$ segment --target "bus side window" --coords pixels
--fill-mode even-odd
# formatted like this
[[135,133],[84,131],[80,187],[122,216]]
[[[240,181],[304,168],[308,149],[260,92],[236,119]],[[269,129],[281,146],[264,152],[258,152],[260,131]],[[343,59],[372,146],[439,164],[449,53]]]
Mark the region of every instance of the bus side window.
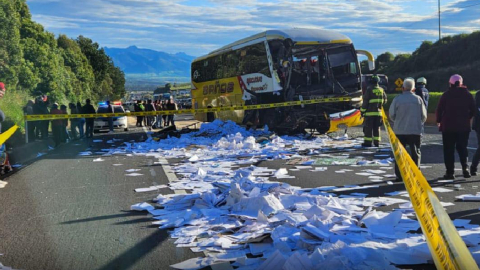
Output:
[[229,78],[238,76],[237,75],[237,66],[239,59],[237,51],[230,51],[232,52],[228,52],[223,56],[224,60],[224,70],[223,74],[224,78]]
[[241,69],[241,75],[245,74],[260,73],[265,75],[271,77],[266,51],[264,43],[259,43],[247,47],[240,50],[246,50],[245,56],[241,57],[240,62],[239,68]]
[[206,81],[205,80],[204,73],[204,61],[199,61],[192,64],[192,71],[191,69],[192,75],[192,80],[197,83]]

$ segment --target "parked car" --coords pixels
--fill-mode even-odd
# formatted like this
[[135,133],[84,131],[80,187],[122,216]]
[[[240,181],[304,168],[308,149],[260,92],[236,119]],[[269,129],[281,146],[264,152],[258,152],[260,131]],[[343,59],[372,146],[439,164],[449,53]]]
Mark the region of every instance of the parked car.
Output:
[[[94,120],[94,132],[98,132],[100,130],[105,129],[109,129],[109,127],[108,118],[104,117],[99,117]],[[128,131],[128,121],[126,116],[122,116],[118,117],[113,117],[113,124],[115,130],[115,128],[119,129],[123,127],[124,131]],[[120,105],[116,104],[113,105],[114,111],[116,113],[125,113],[125,111],[121,104]],[[97,108],[97,113],[108,113],[106,105],[99,105],[98,110]]]

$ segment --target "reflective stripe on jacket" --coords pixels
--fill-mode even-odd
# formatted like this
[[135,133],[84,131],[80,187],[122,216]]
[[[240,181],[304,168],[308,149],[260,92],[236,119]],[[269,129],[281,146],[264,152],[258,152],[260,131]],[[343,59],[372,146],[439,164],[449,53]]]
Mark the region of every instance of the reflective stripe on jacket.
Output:
[[387,102],[387,96],[383,88],[382,88],[377,85],[372,88],[368,88],[365,92],[363,98],[363,102],[362,106],[361,111],[365,113],[365,116],[381,116],[381,113],[383,105]]

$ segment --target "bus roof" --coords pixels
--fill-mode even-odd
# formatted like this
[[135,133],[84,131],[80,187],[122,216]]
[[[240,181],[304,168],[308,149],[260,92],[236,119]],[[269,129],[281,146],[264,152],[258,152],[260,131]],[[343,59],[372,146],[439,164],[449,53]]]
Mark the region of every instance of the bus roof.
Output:
[[193,62],[231,50],[238,46],[258,43],[262,40],[271,40],[278,39],[282,40],[287,39],[291,39],[295,45],[308,45],[331,44],[350,44],[352,43],[351,39],[347,36],[331,30],[316,29],[294,28],[296,29],[280,30],[268,30],[237,41],[227,45],[219,49],[213,51],[206,55],[197,58]]

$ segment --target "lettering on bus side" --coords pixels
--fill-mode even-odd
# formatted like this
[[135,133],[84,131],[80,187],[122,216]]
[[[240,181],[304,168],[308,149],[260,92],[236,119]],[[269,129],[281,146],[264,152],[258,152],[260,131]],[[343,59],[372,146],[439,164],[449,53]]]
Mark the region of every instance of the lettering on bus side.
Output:
[[219,82],[214,83],[216,84],[205,85],[203,88],[203,95],[214,95],[222,93],[230,93],[234,91],[234,83],[232,82],[228,83],[224,83],[220,84]]
[[247,78],[247,84],[250,85],[252,83],[256,83],[263,82],[263,77],[259,76],[255,77]]

